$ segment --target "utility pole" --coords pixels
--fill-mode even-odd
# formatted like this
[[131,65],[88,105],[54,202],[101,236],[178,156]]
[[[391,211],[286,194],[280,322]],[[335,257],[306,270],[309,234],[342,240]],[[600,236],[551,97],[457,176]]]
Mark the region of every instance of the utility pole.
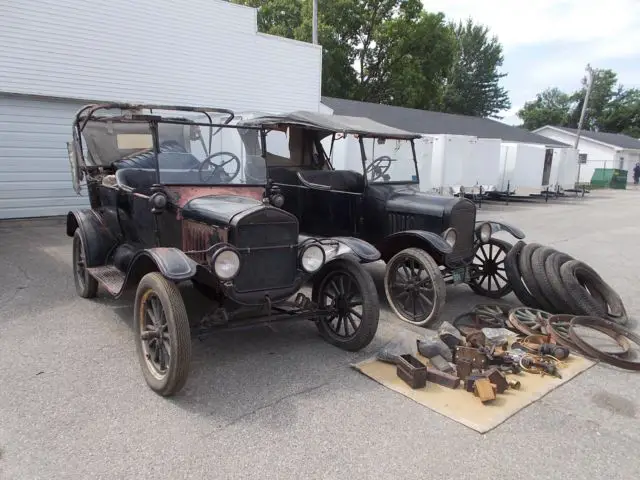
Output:
[[[589,98],[593,84],[594,80],[594,73],[589,63],[588,65],[587,63],[586,70],[588,74],[587,81],[587,87],[579,121],[576,134],[575,147],[579,154],[578,148],[583,124],[588,104]],[[578,171],[576,183],[579,183],[580,179],[581,164],[578,160]]]
[[313,0],[313,20],[312,43],[314,44],[318,44],[318,0]]

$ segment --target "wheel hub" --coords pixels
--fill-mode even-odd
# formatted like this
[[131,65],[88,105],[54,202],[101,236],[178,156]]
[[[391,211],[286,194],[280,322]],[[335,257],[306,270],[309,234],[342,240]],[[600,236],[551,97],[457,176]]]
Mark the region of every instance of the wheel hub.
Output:
[[484,267],[484,274],[492,275],[496,275],[498,271],[498,267],[496,262],[490,259],[485,262]]

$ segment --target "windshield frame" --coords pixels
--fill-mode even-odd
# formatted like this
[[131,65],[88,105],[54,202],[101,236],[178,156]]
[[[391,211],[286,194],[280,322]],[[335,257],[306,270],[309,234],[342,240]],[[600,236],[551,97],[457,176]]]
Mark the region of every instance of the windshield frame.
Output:
[[[340,132],[333,132],[329,154],[325,153],[327,162],[332,169],[336,170],[331,161],[332,156],[337,133],[343,136],[338,140],[344,139],[348,135],[352,135],[358,140],[361,159],[362,173],[365,180],[365,185],[420,185],[419,169],[418,165],[414,139],[401,139],[393,137],[376,135],[348,134],[344,134]],[[367,160],[366,149],[363,139],[371,139],[375,141],[381,139],[388,141],[404,141],[409,142],[411,149],[412,161],[416,180],[381,181],[371,181],[366,173],[367,165]]]

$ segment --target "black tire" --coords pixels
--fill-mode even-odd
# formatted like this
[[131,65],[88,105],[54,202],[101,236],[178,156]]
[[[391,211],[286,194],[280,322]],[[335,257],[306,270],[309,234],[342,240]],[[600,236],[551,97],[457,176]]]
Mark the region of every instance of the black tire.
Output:
[[[491,238],[488,243],[479,244],[476,249],[473,262],[482,272],[479,277],[474,278],[469,282],[469,286],[474,293],[488,298],[497,299],[501,298],[512,292],[513,290],[506,274],[505,264],[506,256],[513,246],[508,242],[499,239]],[[504,286],[500,287],[500,282],[504,282]],[[492,285],[500,288],[491,289]],[[483,286],[486,279],[486,288]]]
[[574,308],[568,300],[569,294],[562,282],[560,275],[560,267],[565,263],[574,259],[569,255],[563,252],[555,251],[544,260],[544,270],[547,281],[547,295],[557,309],[557,313],[564,314],[574,314]]
[[544,295],[538,283],[546,281],[546,276],[539,280],[536,276],[532,266],[532,255],[538,250],[545,247],[537,243],[529,243],[523,247],[518,260],[518,265],[523,282],[539,306],[538,308],[548,312],[552,312],[555,310],[553,306]]
[[76,291],[79,296],[85,298],[92,298],[96,297],[98,288],[98,282],[88,271],[86,265],[86,251],[83,238],[80,229],[76,229],[73,237],[72,256],[74,280]]
[[316,325],[321,335],[327,342],[344,350],[351,351],[357,351],[367,346],[374,338],[378,328],[380,309],[379,299],[374,282],[369,273],[359,264],[353,261],[340,259],[330,262],[315,277],[312,290],[312,300],[322,308],[334,304],[338,305],[335,313],[327,317],[316,319]]
[[[408,248],[397,253],[387,263],[384,278],[385,294],[390,307],[399,318],[411,324],[421,326],[429,326],[438,321],[446,299],[446,287],[442,273],[434,259],[424,250],[416,248]],[[418,300],[427,306],[420,314],[416,314],[416,305]],[[398,281],[399,269],[403,269],[403,275],[408,278],[404,283]],[[407,302],[411,298],[412,312],[408,311]],[[429,302],[431,302],[431,309],[427,310]],[[403,302],[399,297],[405,298]],[[424,270],[425,276],[421,277]]]
[[535,308],[539,309],[540,307],[536,300],[531,294],[525,285],[521,277],[519,266],[519,258],[522,250],[526,245],[525,241],[520,240],[511,248],[505,260],[505,269],[510,283],[514,293],[523,305],[531,308]]
[[[621,324],[625,324],[627,320],[626,310],[620,296],[599,276],[595,270],[585,263],[577,260],[571,260],[560,267],[560,276],[568,294],[567,300],[571,302],[576,312],[585,316],[595,316],[607,318]],[[604,305],[599,299],[604,299]]]
[[[159,395],[167,397],[175,394],[183,387],[188,377],[191,358],[191,343],[189,322],[184,303],[177,286],[166,279],[158,272],[150,272],[143,277],[137,287],[134,306],[134,329],[137,352],[145,380],[150,388]],[[143,338],[143,330],[149,333],[150,338]],[[168,352],[170,361],[167,364],[165,356]],[[162,343],[158,341],[160,333],[162,337]],[[167,367],[163,373],[163,364]],[[170,346],[167,353],[167,342]],[[151,345],[155,341],[155,348]]]
[[561,297],[556,294],[546,273],[545,268],[545,262],[552,254],[559,253],[554,248],[548,247],[538,247],[533,253],[531,257],[531,269],[534,277],[544,299],[548,302],[550,309],[547,310],[548,312],[561,314],[568,313],[566,310],[567,306]]

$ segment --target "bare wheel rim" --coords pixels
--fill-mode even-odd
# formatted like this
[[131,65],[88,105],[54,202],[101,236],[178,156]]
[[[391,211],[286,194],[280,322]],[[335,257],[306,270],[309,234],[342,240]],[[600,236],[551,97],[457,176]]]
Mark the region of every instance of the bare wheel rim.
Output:
[[81,288],[84,289],[86,282],[86,260],[84,251],[84,247],[80,238],[76,237],[74,241],[75,259],[74,267],[76,276],[78,281]]
[[509,286],[508,278],[506,274],[505,263],[506,257],[508,252],[495,243],[482,243],[477,249],[472,263],[479,275],[471,281],[482,289],[489,292],[498,292]]
[[331,311],[329,315],[321,320],[327,325],[330,334],[341,341],[349,340],[357,334],[363,320],[364,301],[356,279],[348,272],[339,270],[329,273],[323,280],[319,290],[319,307]]
[[512,309],[509,316],[512,322],[521,332],[529,335],[540,334],[545,334],[545,322],[552,315],[542,310],[523,307]]
[[154,291],[150,289],[144,293],[141,299],[140,306],[140,339],[144,357],[148,369],[155,378],[161,380],[168,374],[171,357],[171,343],[168,328],[167,318],[160,299]]
[[421,321],[429,316],[435,308],[435,290],[432,279],[423,264],[413,256],[403,255],[394,260],[390,268],[389,285],[390,299],[403,316],[415,322]]
[[495,304],[480,304],[475,306],[473,310],[475,314],[482,323],[495,328],[505,327],[507,318],[508,317],[509,307],[505,305]]

